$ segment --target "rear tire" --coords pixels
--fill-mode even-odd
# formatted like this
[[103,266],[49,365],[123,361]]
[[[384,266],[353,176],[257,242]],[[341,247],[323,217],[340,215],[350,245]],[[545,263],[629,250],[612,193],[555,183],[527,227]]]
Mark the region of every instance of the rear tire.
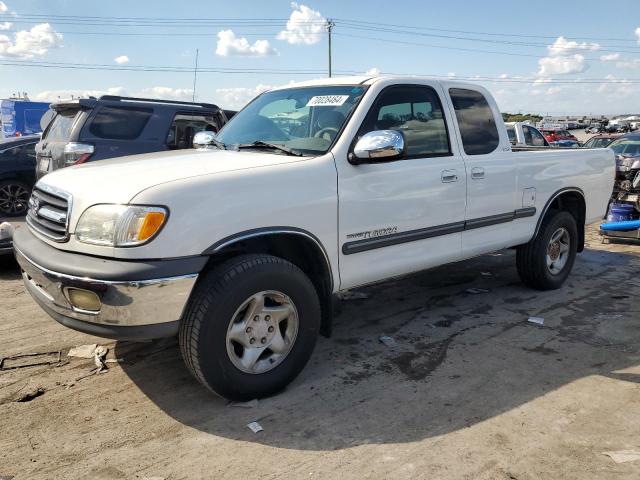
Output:
[[529,243],[517,247],[516,258],[517,269],[521,279],[526,285],[539,290],[550,290],[560,288],[570,273],[574,264],[577,251],[578,237],[577,225],[574,217],[568,211],[549,211],[545,217],[536,236]]
[[198,283],[189,302],[179,333],[179,343],[184,360],[191,373],[204,385],[216,394],[229,399],[242,401],[272,395],[284,389],[299,373],[310,358],[317,339],[321,321],[321,309],[317,293],[311,281],[298,267],[281,258],[263,254],[250,254],[230,259],[204,274]]

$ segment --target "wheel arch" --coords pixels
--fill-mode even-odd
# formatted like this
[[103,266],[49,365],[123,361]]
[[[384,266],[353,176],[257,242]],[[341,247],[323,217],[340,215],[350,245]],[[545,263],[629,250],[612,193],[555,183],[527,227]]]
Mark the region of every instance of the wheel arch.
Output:
[[576,221],[578,228],[578,239],[577,252],[583,252],[585,243],[585,231],[586,203],[584,193],[579,187],[568,187],[559,190],[549,197],[541,214],[538,219],[535,232],[532,238],[535,238],[538,234],[543,220],[550,210],[556,210],[567,211],[572,214]]
[[205,268],[209,268],[233,256],[249,253],[261,253],[270,254],[284,259],[291,262],[299,268],[310,278],[318,293],[322,308],[322,320],[321,333],[326,336],[330,336],[333,316],[333,297],[334,279],[331,263],[328,255],[321,241],[313,234],[305,230],[293,227],[278,226],[248,230],[224,238],[218,241],[205,250],[202,254],[210,257]]

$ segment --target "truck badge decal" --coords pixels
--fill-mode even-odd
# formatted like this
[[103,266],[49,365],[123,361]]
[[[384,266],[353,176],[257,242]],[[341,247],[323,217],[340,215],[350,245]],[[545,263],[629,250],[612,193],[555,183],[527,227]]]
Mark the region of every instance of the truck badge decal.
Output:
[[366,239],[387,236],[398,232],[398,227],[396,226],[379,229],[355,233],[347,234],[347,240],[362,239]]

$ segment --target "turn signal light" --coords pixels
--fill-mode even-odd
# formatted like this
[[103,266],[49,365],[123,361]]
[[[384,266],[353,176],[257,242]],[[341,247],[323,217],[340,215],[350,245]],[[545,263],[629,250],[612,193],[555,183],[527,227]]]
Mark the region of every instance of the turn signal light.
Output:
[[161,212],[148,212],[145,216],[139,231],[138,236],[138,241],[144,241],[152,237],[160,228],[164,224],[165,214]]

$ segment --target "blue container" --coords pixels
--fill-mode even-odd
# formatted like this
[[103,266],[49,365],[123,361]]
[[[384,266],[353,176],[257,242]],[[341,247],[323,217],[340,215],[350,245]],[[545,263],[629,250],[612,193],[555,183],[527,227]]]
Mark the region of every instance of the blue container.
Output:
[[634,220],[635,208],[632,204],[612,203],[607,216],[607,222],[621,222]]

